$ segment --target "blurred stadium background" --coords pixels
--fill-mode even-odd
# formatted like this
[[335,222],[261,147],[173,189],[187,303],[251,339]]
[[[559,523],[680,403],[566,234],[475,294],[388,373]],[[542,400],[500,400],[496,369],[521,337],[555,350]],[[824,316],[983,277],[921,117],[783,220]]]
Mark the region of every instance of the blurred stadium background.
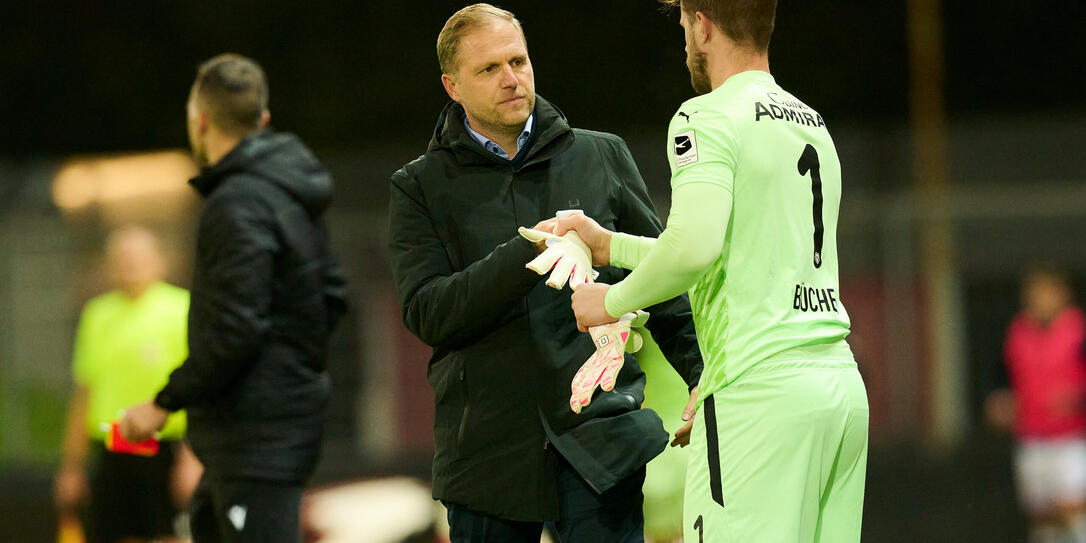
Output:
[[[354,309],[336,334],[330,364],[336,388],[324,455],[314,485],[331,489],[350,481],[396,476],[387,492],[425,495],[431,450],[432,397],[424,376],[429,351],[402,328],[385,252],[388,176],[424,150],[444,97],[433,45],[445,18],[465,2],[131,2],[112,5],[46,0],[6,6],[0,38],[0,339],[0,541],[49,541],[56,538],[50,494],[70,384],[71,341],[81,304],[107,289],[97,254],[108,229],[135,221],[164,235],[174,283],[187,286],[197,203],[185,181],[195,171],[185,149],[184,104],[198,62],[227,50],[261,61],[270,77],[273,127],[297,133],[313,147],[336,177],[337,187],[329,220],[336,249],[350,276]],[[1018,275],[1029,260],[1047,260],[1069,268],[1086,301],[1086,49],[1079,36],[1086,9],[1072,0],[1050,2],[909,0],[902,2],[781,2],[770,58],[776,80],[823,114],[839,148],[845,183],[840,229],[842,295],[853,320],[852,344],[868,387],[873,418],[864,541],[1024,541],[1025,523],[1014,502],[1010,437],[987,429],[979,406],[997,376],[1004,328],[1018,307]],[[662,15],[653,0],[509,2],[497,3],[515,12],[524,24],[540,93],[560,106],[575,126],[614,132],[627,140],[664,217],[669,204],[663,131],[676,106],[690,95],[677,14]]]

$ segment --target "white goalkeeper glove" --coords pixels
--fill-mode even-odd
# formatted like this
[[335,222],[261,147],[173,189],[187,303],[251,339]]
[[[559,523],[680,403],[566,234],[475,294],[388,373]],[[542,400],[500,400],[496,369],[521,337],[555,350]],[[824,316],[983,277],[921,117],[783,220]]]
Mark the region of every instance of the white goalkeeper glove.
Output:
[[527,268],[541,275],[552,271],[545,284],[560,291],[567,283],[574,289],[585,283],[594,281],[598,274],[591,266],[591,251],[575,232],[571,231],[562,236],[557,236],[552,233],[521,227],[518,231],[522,237],[534,243],[545,242],[547,248],[533,260],[526,264]]
[[588,405],[591,401],[597,385],[604,391],[610,391],[614,388],[618,374],[624,362],[624,353],[639,351],[643,344],[643,339],[636,329],[643,327],[649,316],[647,312],[639,310],[635,313],[627,313],[621,316],[617,322],[588,328],[597,351],[581,366],[571,384],[570,408],[578,415],[584,406]]

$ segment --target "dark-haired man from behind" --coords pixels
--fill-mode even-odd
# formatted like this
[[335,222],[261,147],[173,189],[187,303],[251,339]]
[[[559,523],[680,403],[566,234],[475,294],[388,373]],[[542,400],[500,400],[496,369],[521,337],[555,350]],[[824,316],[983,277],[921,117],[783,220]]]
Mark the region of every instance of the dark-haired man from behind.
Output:
[[194,156],[204,169],[190,183],[206,199],[199,223],[189,319],[189,355],[153,400],[129,409],[121,425],[127,439],[139,441],[159,430],[170,412],[185,408],[189,415],[189,442],[206,469],[191,505],[192,536],[196,542],[299,543],[300,537],[298,514],[303,486],[316,464],[331,384],[324,368],[326,348],[332,329],[345,308],[345,280],[332,254],[322,215],[330,200],[332,180],[314,155],[296,136],[268,131],[267,86],[263,70],[254,61],[237,55],[219,55],[200,66],[187,106],[189,136]]

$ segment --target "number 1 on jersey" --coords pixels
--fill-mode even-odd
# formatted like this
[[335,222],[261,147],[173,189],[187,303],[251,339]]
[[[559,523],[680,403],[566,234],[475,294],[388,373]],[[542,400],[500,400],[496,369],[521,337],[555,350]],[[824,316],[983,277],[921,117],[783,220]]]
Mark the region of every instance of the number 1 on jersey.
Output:
[[823,245],[824,229],[822,213],[823,198],[819,159],[817,151],[811,144],[807,144],[804,149],[797,163],[799,174],[804,177],[809,171],[812,179],[814,238],[814,254],[813,261],[815,268],[819,268],[823,262],[821,254]]

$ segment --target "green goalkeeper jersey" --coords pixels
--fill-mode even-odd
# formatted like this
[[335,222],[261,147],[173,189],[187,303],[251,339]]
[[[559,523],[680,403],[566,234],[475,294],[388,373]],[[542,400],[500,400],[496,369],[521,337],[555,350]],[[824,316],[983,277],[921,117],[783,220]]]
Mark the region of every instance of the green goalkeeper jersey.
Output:
[[705,362],[702,397],[720,389],[755,364],[795,348],[812,345],[838,344],[842,347],[828,356],[852,357],[842,339],[848,334],[850,322],[840,299],[836,237],[842,171],[835,147],[821,115],[779,87],[769,73],[753,71],[734,75],[713,92],[685,101],[669,125],[669,155],[673,189],[687,183],[714,183],[730,191],[733,202],[722,254],[690,291],[691,304]]
[[[688,291],[705,366],[699,391],[701,399],[719,390],[757,364],[775,361],[826,360],[851,360],[852,354],[844,340],[851,326],[839,293],[836,235],[841,188],[841,169],[835,146],[820,115],[777,85],[769,73],[753,70],[732,76],[712,92],[690,99],[681,106],[669,125],[667,153],[672,171],[673,215],[681,203],[693,217],[728,217],[721,252]],[[608,293],[608,309],[628,310],[623,303],[641,297],[633,293],[662,288],[668,269],[648,262],[666,241],[667,231],[657,242],[617,234],[612,241],[612,261],[638,261],[642,256],[631,256],[655,244],[628,279]],[[722,199],[690,199],[699,191],[726,196]],[[720,205],[719,211],[702,207]],[[639,271],[650,272],[635,280]],[[646,291],[644,301],[653,297]]]

